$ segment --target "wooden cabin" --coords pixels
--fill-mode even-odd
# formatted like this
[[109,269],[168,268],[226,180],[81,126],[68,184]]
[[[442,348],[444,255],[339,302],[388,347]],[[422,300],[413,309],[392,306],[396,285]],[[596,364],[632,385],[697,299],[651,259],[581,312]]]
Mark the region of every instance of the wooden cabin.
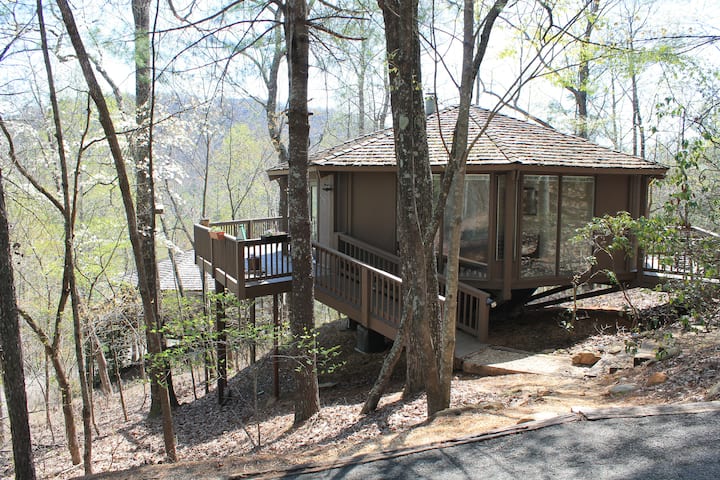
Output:
[[[490,111],[473,107],[470,114],[469,142],[473,142],[467,162],[466,190],[461,229],[461,282],[489,292],[500,302],[525,296],[539,287],[569,285],[574,274],[582,270],[590,251],[569,241],[575,230],[596,216],[626,211],[636,218],[647,214],[649,186],[652,179],[664,176],[667,168],[642,159],[599,146],[587,140],[497,113],[490,121]],[[352,239],[391,255],[398,252],[396,207],[397,187],[393,132],[391,128],[357,138],[311,156],[311,202],[313,233],[319,244],[353,255]],[[448,108],[427,118],[428,141],[432,168],[439,180],[446,163],[458,108]],[[631,282],[642,272],[641,259],[636,255],[616,267],[621,280]],[[268,172],[272,178],[281,179],[288,172],[281,166]],[[439,236],[438,251],[444,252],[443,237]]]
[[[482,340],[486,340],[490,305],[511,302],[524,303],[538,287],[571,285],[573,275],[582,270],[590,251],[569,241],[577,228],[594,217],[625,211],[636,217],[647,214],[650,181],[665,175],[666,167],[602,147],[586,140],[531,123],[473,107],[471,111],[469,138],[472,145],[468,159],[461,241],[461,274],[458,299],[458,328]],[[310,156],[312,233],[314,242],[316,299],[340,311],[369,331],[394,339],[400,316],[401,282],[399,278],[396,206],[397,186],[393,132],[391,128],[368,134]],[[217,291],[229,290],[240,298],[275,295],[291,288],[286,219],[276,218],[199,224],[195,226],[196,264],[214,279]],[[428,139],[433,173],[440,178],[446,163],[458,108],[450,108],[428,116]],[[643,260],[637,253],[614,267],[620,280],[631,283],[643,275]],[[269,176],[280,183],[282,196],[286,193],[287,164],[270,169]],[[223,229],[223,238],[213,238],[212,228]],[[442,235],[438,235],[438,252],[445,251]]]

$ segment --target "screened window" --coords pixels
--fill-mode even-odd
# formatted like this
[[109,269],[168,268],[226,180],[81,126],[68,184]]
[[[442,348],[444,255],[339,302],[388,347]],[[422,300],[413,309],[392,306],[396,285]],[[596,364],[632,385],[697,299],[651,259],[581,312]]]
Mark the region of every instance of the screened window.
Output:
[[522,234],[521,239],[521,277],[528,278],[561,275],[571,275],[584,269],[589,252],[587,246],[571,242],[576,230],[592,219],[594,208],[594,177],[580,176],[526,175],[523,179],[521,195]]
[[[465,176],[465,194],[462,207],[462,214],[460,238],[461,276],[465,278],[485,278],[487,274],[489,223],[490,175],[484,174],[470,174]],[[447,215],[450,211],[446,210],[446,217],[444,233],[444,253],[447,254],[449,235],[451,226]]]
[[587,258],[591,253],[590,245],[572,242],[572,239],[575,235],[575,230],[583,226],[592,219],[594,210],[594,178],[587,176],[564,176],[562,180],[562,219],[560,233],[560,275],[570,275],[585,270],[588,266]]
[[557,254],[557,241],[559,180],[559,176],[541,175],[526,175],[523,179],[521,194],[521,210],[522,232],[520,249],[521,263],[521,277],[525,278],[551,276],[555,275]]

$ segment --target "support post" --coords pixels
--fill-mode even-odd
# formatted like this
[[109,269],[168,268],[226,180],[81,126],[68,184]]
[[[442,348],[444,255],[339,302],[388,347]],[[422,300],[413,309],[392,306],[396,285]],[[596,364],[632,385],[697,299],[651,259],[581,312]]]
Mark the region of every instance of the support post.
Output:
[[216,300],[216,326],[217,338],[216,342],[217,350],[217,391],[219,404],[223,403],[225,396],[225,388],[227,384],[227,354],[226,343],[227,339],[226,330],[226,315],[223,296],[225,292],[225,288],[220,282],[215,281],[215,291],[218,296]]
[[370,328],[370,303],[371,299],[370,276],[370,271],[366,268],[361,268],[360,272],[361,280],[361,316],[360,323],[364,326]]
[[[256,325],[256,299],[253,299],[250,305],[250,318],[253,331],[255,331]],[[256,339],[252,339],[250,346],[250,356],[251,354],[250,362],[253,366],[256,362]]]
[[275,399],[279,399],[280,394],[279,375],[279,340],[280,328],[279,315],[278,294],[273,294],[273,319],[274,323],[273,336],[273,392]]

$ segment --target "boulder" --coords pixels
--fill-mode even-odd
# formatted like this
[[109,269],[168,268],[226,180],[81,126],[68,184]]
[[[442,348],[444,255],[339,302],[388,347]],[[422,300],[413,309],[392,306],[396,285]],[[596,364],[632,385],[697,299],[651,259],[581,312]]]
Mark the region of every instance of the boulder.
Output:
[[572,365],[592,366],[596,364],[601,358],[601,357],[591,352],[583,352],[575,354],[572,358]]
[[638,386],[634,384],[619,384],[610,388],[608,392],[611,395],[625,395],[633,392],[637,390]]
[[662,372],[656,372],[651,375],[650,376],[647,381],[647,385],[650,386],[658,385],[664,383],[668,380],[668,376],[666,373]]

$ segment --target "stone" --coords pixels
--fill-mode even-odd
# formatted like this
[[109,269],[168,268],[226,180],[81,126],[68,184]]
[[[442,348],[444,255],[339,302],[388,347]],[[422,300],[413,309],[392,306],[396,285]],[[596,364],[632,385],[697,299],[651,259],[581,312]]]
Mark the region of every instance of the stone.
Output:
[[720,395],[720,381],[713,386],[708,389],[705,396],[705,400],[708,401],[717,400]]
[[633,392],[637,390],[638,386],[634,384],[619,384],[610,388],[608,392],[611,395],[625,395]]
[[656,361],[655,355],[650,353],[643,353],[645,352],[636,354],[633,358],[633,366],[636,367],[646,363],[650,364]]
[[618,354],[624,351],[624,347],[625,346],[616,344],[611,346],[607,349],[607,352],[614,355]]
[[666,373],[662,372],[655,372],[648,378],[647,383],[648,386],[653,386],[658,385],[664,383],[668,380],[668,376]]
[[601,357],[593,353],[589,352],[580,352],[582,353],[575,354],[572,358],[572,364],[575,365],[592,366],[596,364],[601,358]]

